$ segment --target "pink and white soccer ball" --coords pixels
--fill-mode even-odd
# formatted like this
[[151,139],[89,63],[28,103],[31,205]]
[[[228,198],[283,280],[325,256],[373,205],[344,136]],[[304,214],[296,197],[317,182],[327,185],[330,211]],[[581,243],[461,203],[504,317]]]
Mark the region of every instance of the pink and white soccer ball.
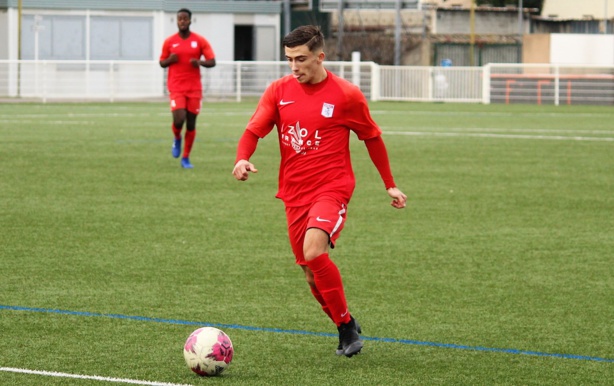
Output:
[[194,331],[187,339],[184,346],[184,357],[188,366],[192,371],[201,376],[215,376],[220,374],[227,369],[233,357],[234,349],[231,340],[222,330],[212,327],[203,327]]

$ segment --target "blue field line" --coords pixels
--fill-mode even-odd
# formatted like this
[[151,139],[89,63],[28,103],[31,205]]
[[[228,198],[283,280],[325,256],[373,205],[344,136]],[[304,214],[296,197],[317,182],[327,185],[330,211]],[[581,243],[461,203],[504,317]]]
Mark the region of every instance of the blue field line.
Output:
[[[290,330],[286,329],[246,326],[235,324],[227,324],[189,321],[185,320],[156,318],[118,314],[107,314],[88,312],[55,309],[0,305],[0,310],[5,310],[50,313],[79,316],[100,317],[119,319],[182,325],[205,326],[214,327],[222,329],[233,329],[302,335],[310,335],[339,338],[337,334],[330,333],[314,332],[302,330]],[[608,358],[580,355],[552,353],[533,351],[515,349],[493,348],[487,347],[452,344],[405,339],[385,338],[362,336],[362,340],[390,343],[457,349],[463,350],[488,352],[545,357],[590,361],[614,363],[614,358]]]

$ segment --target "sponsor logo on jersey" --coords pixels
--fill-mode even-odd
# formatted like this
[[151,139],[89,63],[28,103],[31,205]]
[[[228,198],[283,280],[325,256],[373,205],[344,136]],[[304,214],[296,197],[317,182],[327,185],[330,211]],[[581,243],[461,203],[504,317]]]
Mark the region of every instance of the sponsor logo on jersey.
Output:
[[197,48],[198,45],[196,41],[191,41],[191,47],[193,48]]
[[305,154],[307,150],[316,150],[320,147],[321,139],[318,129],[311,133],[309,129],[300,126],[300,122],[297,121],[294,125],[289,125],[281,130],[281,140],[283,144],[291,146],[295,152]]

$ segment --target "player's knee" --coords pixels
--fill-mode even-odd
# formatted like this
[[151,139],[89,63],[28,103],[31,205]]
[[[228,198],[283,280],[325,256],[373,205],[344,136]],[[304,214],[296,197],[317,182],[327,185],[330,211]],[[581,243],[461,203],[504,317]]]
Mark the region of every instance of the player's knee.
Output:
[[305,269],[305,279],[307,283],[308,283],[310,287],[315,288],[315,281],[312,271],[307,269],[306,271]]
[[306,281],[310,287],[315,288],[315,281],[313,277],[314,276],[307,276],[306,274]]
[[304,257],[305,261],[310,261],[327,252],[327,249],[325,248],[312,246],[312,247],[304,249]]
[[173,123],[173,125],[176,129],[181,130],[183,127],[185,121],[183,120],[174,120]]
[[328,234],[321,230],[316,228],[312,228],[307,231],[303,248],[303,253],[305,261],[309,261],[314,259],[323,254],[328,252],[329,242],[329,238]]

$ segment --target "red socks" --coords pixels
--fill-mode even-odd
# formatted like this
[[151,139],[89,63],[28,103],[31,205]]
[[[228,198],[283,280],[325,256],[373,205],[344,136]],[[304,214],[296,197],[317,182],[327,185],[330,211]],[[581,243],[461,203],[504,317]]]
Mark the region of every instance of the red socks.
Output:
[[337,267],[330,259],[328,253],[325,253],[312,260],[307,261],[306,263],[313,273],[315,284],[323,302],[314,294],[314,295],[323,306],[324,310],[324,303],[330,312],[327,312],[337,326],[350,321],[350,317],[344,292],[341,275]]
[[185,141],[183,153],[183,158],[188,158],[190,154],[192,148],[193,142],[194,144],[196,134],[196,130],[195,129],[191,131],[186,130],[185,135]]
[[181,128],[176,128],[173,123],[172,128],[172,130],[175,140],[180,140],[181,138]]
[[[196,130],[191,130],[193,131],[186,130],[185,135],[185,139],[183,147],[183,158],[188,158],[190,154],[195,138],[196,134]],[[181,137],[182,128],[176,128],[173,123],[172,127],[172,131],[175,139],[180,141]]]
[[328,307],[324,299],[316,287],[310,285],[310,288],[313,295],[316,299],[321,305],[322,306],[322,310],[333,320],[333,318],[329,308]]

